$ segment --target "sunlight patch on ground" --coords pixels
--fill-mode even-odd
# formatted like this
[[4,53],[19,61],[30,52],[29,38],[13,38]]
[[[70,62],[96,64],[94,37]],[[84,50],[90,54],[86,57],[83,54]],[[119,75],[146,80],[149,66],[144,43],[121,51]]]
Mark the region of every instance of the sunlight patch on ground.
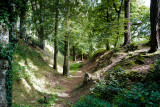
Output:
[[[46,43],[46,48],[48,48],[53,54],[54,52],[54,48],[50,45],[48,44],[50,43]],[[47,42],[47,41],[46,40],[46,42]]]
[[29,59],[27,59],[28,64],[33,70],[37,71],[38,69],[38,67],[34,65],[32,61]]
[[21,66],[25,66],[25,62],[22,60],[19,62],[18,62]]
[[31,87],[27,82],[26,80],[22,78],[21,80],[23,85],[29,94],[30,90],[31,92]]

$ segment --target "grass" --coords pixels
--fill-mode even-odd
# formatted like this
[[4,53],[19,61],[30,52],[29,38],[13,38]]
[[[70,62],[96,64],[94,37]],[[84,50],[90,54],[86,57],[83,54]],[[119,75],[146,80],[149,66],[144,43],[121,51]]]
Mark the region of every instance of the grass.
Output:
[[[16,50],[14,53],[13,68],[13,76],[12,74],[13,83],[12,87],[13,93],[12,92],[13,107],[34,107],[38,105],[39,104],[37,101],[38,99],[43,98],[43,95],[49,93],[55,93],[55,88],[54,90],[50,90],[50,87],[45,87],[47,86],[51,86],[51,84],[49,82],[48,78],[45,77],[48,75],[53,75],[52,73],[53,69],[48,65],[51,65],[53,61],[52,62],[51,56],[53,59],[53,54],[48,48],[46,53],[40,49],[35,47],[31,47],[26,44],[25,44],[23,40],[19,40],[17,49]],[[58,59],[62,59],[63,56],[59,53]],[[60,61],[58,63],[63,61],[58,60]],[[57,90],[56,93],[59,93]],[[52,104],[55,102],[51,102]],[[61,66],[63,65],[58,65]],[[58,87],[61,88],[63,87]]]
[[70,73],[73,74],[78,71],[80,70],[80,68],[85,64],[83,63],[71,63],[70,66]]
[[60,90],[63,90],[66,89],[61,86],[57,86],[56,88]]

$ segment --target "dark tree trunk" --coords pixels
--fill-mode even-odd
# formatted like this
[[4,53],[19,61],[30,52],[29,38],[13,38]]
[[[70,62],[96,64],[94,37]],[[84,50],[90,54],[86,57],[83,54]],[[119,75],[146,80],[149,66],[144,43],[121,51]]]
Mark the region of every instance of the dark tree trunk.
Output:
[[69,23],[70,9],[70,0],[66,0],[67,11],[66,16],[66,28],[65,41],[65,51],[64,58],[63,71],[63,75],[66,76],[69,74]]
[[58,8],[59,4],[59,0],[56,0],[56,7],[57,5],[56,9],[56,13],[55,20],[56,18],[55,25],[55,31],[54,38],[55,36],[54,41],[54,63],[53,68],[57,73],[57,64],[58,50],[58,41],[57,37],[58,33],[58,23],[59,23],[58,19],[59,13]]
[[109,39],[106,39],[106,50],[110,50]]
[[39,4],[39,8],[40,12],[39,17],[40,29],[39,34],[41,41],[40,45],[41,43],[41,47],[40,48],[44,50],[45,51],[46,51],[45,46],[45,40],[44,27],[42,24],[43,22],[43,14],[42,10],[44,9],[43,6],[42,1],[40,1]]
[[45,51],[46,51],[45,46],[45,41],[44,30],[43,26],[40,26],[40,31],[38,31],[38,35],[40,36],[40,48]]
[[159,29],[160,25],[160,8],[159,10],[160,6],[160,0],[151,0],[150,11],[150,15],[151,29],[150,44],[150,51],[148,52],[153,52],[157,51],[157,50],[159,47],[159,37],[160,33]]
[[130,26],[131,26],[130,23],[130,0],[125,0],[125,19],[126,17],[125,28],[124,26],[125,30],[124,37],[124,42],[123,46],[124,46],[131,43],[131,39]]
[[76,61],[76,49],[74,45],[73,48],[73,61]]
[[27,4],[27,0],[22,0],[23,5],[24,5],[22,9],[21,8],[20,19],[20,38],[23,38],[26,42],[26,13],[27,7],[26,6]]

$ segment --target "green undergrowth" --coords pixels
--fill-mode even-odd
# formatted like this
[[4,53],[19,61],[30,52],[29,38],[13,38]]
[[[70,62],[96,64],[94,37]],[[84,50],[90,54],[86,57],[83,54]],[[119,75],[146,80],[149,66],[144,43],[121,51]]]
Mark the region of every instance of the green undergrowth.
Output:
[[[95,106],[93,107],[99,107],[101,103],[103,106],[104,107],[108,107],[104,104],[109,104],[114,107],[114,106],[123,107],[134,107],[149,106],[147,107],[154,106],[159,106],[160,104],[160,79],[159,81],[160,75],[160,61],[158,60],[157,60],[154,65],[154,69],[150,70],[146,73],[144,74],[134,71],[129,72],[125,70],[120,66],[115,67],[114,70],[111,71],[106,73],[106,75],[105,79],[100,79],[100,81],[98,82],[96,82],[95,87],[91,89],[91,93],[88,98],[88,96],[84,97],[81,99],[76,103],[75,107],[81,107],[79,106],[85,107],[89,107],[93,105]],[[86,104],[88,104],[88,106],[82,106]],[[96,102],[97,103],[92,103],[92,102]],[[89,101],[90,103],[87,102]]]
[[104,48],[97,50],[91,55],[90,59],[91,61],[95,59],[99,56],[104,54],[106,51],[106,49]]
[[78,71],[80,70],[80,68],[85,64],[81,62],[79,63],[71,63],[70,66],[70,73],[73,74]]
[[[13,99],[13,105],[16,107],[35,107],[35,105],[39,104],[38,99],[42,98],[43,99],[44,94],[51,93],[53,97],[55,93],[58,93],[58,91],[55,92],[56,89],[52,89],[51,91],[50,86],[51,86],[48,78],[47,77],[51,75],[53,75],[53,68],[49,65],[52,65],[51,60],[52,62],[51,56],[53,59],[53,53],[51,53],[49,49],[45,50],[48,52],[45,52],[39,48],[32,46],[27,45],[24,41],[20,39],[18,43],[18,46],[15,52],[14,51],[13,70],[12,78],[13,80],[13,90],[12,88],[13,95],[12,93]],[[60,53],[58,57],[62,57],[60,55]],[[58,63],[61,61],[57,60],[59,61]],[[63,87],[58,87],[61,88]]]

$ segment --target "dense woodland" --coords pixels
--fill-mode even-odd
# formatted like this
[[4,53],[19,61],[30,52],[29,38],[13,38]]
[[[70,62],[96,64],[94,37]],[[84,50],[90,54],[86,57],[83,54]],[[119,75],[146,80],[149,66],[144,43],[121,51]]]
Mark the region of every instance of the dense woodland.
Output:
[[156,106],[160,106],[160,83],[159,79],[160,75],[160,51],[159,53],[160,39],[160,0],[151,0],[150,7],[144,5],[145,0],[1,0],[0,5],[0,107],[67,107],[107,107],[118,106],[123,107]]

